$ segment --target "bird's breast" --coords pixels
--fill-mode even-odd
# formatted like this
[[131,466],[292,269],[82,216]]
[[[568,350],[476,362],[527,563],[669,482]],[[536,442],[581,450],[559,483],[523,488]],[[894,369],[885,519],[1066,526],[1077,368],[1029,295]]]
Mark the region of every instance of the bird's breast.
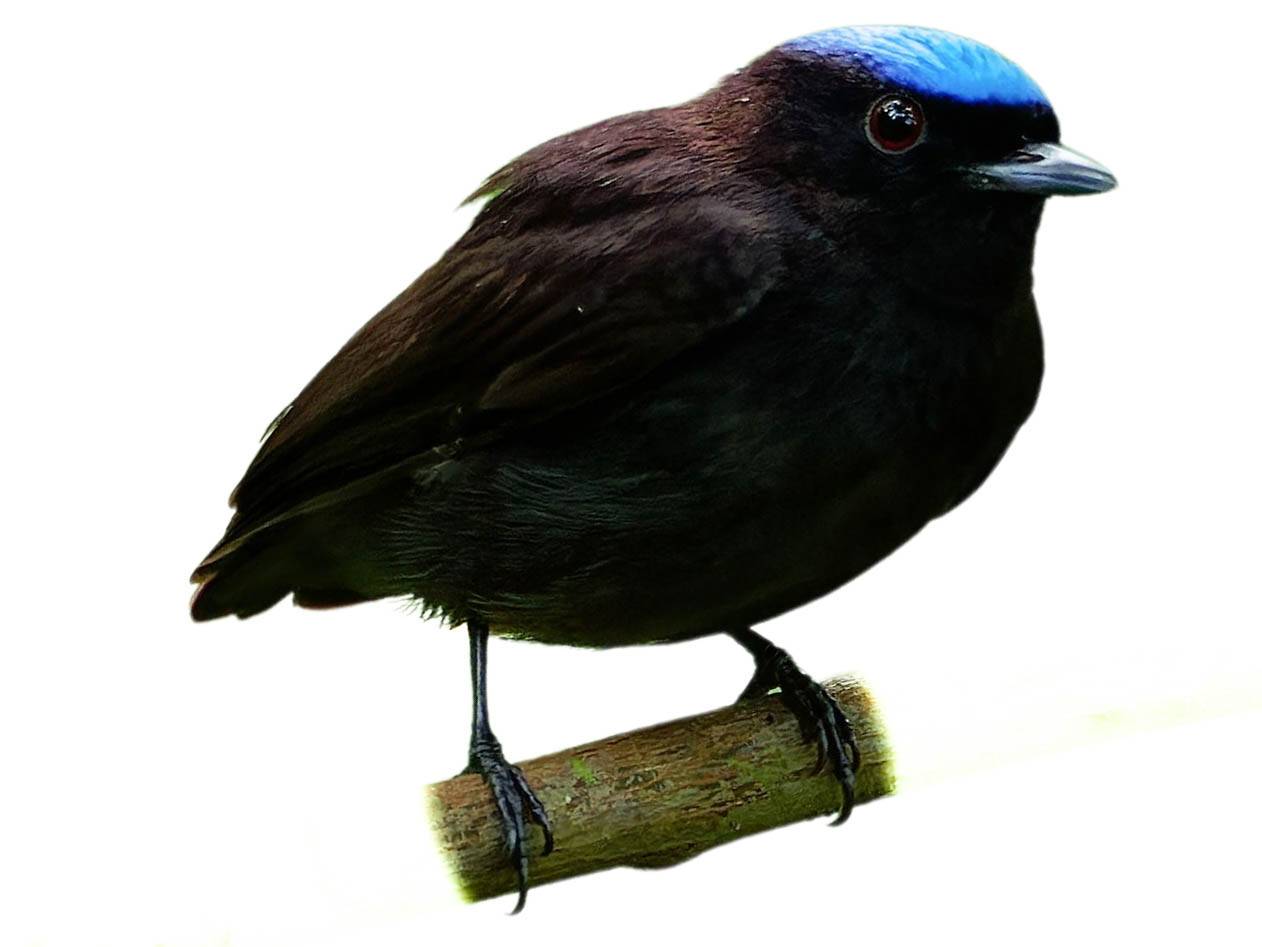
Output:
[[473,608],[502,631],[547,641],[602,646],[681,639],[766,619],[834,589],[884,557],[926,524],[964,499],[988,475],[1034,404],[1043,363],[1033,299],[961,324],[961,314],[899,308],[814,308],[799,302],[739,327],[719,344],[696,351],[598,422],[542,442],[514,441],[452,464],[419,492],[400,554],[424,580],[414,591],[431,597],[460,589],[450,611]]

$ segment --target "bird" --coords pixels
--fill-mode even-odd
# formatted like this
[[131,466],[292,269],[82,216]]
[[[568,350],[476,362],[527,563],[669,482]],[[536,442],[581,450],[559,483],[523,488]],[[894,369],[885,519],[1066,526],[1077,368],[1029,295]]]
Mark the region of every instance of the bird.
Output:
[[907,25],[825,29],[781,43],[686,103],[620,115],[542,142],[490,175],[466,200],[479,206],[466,233],[353,336],[274,420],[229,501],[234,510],[223,537],[194,570],[193,620],[254,616],[289,596],[298,607],[327,608],[398,596],[468,633],[473,709],[467,772],[481,775],[496,806],[522,909],[529,882],[531,822],[542,830],[541,858],[555,847],[547,810],[493,734],[487,707],[487,650],[491,635],[596,649],[727,635],[753,655],[755,670],[740,700],[779,690],[841,789],[837,823],[849,816],[860,759],[850,723],[832,697],[754,627],[845,585],[972,494],[993,470],[1037,402],[1044,355],[1031,281],[1035,237],[1046,197],[1106,192],[1117,182],[1105,167],[1060,143],[1059,121],[1043,90],[1015,63],[982,43],[942,30]]

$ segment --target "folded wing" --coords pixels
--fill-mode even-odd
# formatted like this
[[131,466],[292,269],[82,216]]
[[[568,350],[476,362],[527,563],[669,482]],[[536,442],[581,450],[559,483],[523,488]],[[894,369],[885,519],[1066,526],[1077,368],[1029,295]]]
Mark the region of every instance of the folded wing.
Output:
[[496,438],[603,398],[614,399],[659,367],[748,314],[779,278],[781,263],[776,243],[756,213],[709,194],[682,196],[667,191],[632,199],[610,193],[586,204],[571,191],[527,184],[494,197],[457,245],[352,337],[277,419],[231,498],[236,512],[223,538],[193,574],[204,581],[222,558],[242,548],[254,535],[302,511],[334,502],[388,471],[419,462],[445,445]]

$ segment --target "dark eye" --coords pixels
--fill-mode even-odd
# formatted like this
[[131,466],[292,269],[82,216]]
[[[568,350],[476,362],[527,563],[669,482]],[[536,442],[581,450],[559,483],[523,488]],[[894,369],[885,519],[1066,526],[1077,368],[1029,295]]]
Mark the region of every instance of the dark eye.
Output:
[[874,146],[887,153],[897,153],[906,151],[920,142],[925,131],[925,119],[920,105],[909,96],[896,94],[882,97],[875,102],[868,113],[866,125],[867,135]]

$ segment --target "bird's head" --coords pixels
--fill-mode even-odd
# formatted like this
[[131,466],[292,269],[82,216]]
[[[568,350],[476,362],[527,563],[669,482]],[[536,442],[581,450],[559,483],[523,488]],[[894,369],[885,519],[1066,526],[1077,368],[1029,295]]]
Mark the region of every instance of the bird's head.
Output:
[[1060,144],[1058,120],[1044,92],[1022,69],[987,46],[951,33],[919,27],[870,26],[832,29],[782,43],[718,86],[707,96],[716,140],[739,143],[734,158],[756,173],[770,173],[787,188],[803,212],[837,240],[848,241],[847,258],[864,260],[898,282],[941,298],[990,302],[1028,294],[1035,236],[1046,196],[1106,192],[1117,182],[1103,166]]
[[741,104],[743,86],[769,93],[768,110],[758,120],[772,134],[763,139],[806,174],[843,192],[858,195],[875,191],[910,196],[925,189],[1003,192],[1037,197],[1097,193],[1114,187],[1115,179],[1103,166],[1060,144],[1058,120],[1044,92],[1021,68],[986,45],[945,31],[908,26],[870,26],[832,29],[803,36],[780,45],[733,78],[734,102]]

